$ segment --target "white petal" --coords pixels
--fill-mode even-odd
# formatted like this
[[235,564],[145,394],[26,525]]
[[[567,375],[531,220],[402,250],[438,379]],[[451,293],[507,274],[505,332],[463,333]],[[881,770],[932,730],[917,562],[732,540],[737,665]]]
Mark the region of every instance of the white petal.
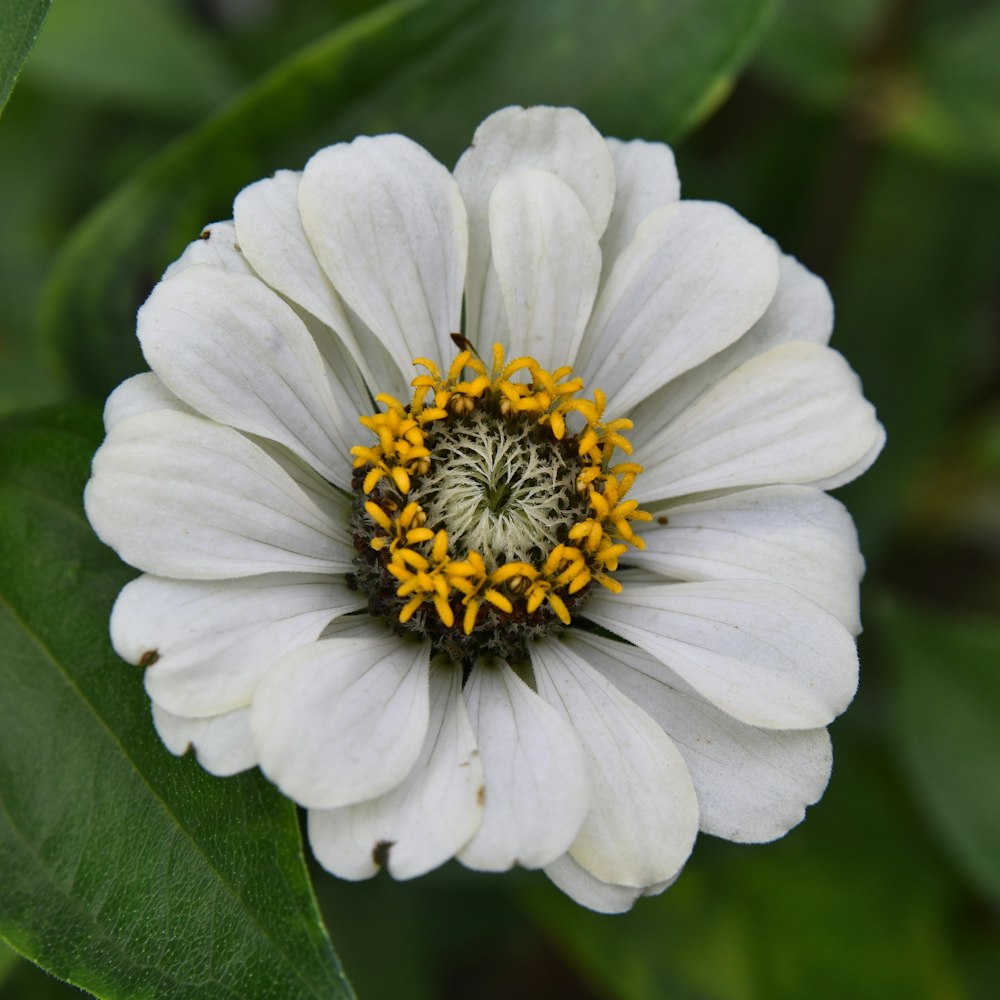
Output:
[[163,275],[163,280],[174,277],[193,265],[208,265],[218,270],[248,275],[254,272],[244,257],[237,242],[235,227],[232,221],[224,221],[211,224],[204,228],[200,236],[186,247],[180,258],[168,266]]
[[780,271],[777,289],[765,312],[749,331],[728,347],[692,369],[682,374],[641,402],[630,415],[636,426],[629,436],[634,445],[640,446],[693,401],[744,362],[781,344],[793,341],[804,341],[824,345],[829,341],[833,326],[833,303],[825,283],[791,256],[783,254],[779,258]]
[[624,696],[571,648],[555,640],[534,644],[531,654],[539,694],[563,716],[574,729],[587,754],[592,792],[591,810],[569,852],[576,862],[602,882],[641,888],[673,878],[689,856],[698,830],[698,802],[684,760],[662,728],[633,702]]
[[775,295],[764,314],[747,335],[746,341],[732,354],[731,368],[754,355],[779,344],[794,341],[804,341],[824,345],[828,344],[833,330],[834,316],[833,302],[825,282],[789,254],[779,254],[780,267],[779,284]]
[[[505,341],[506,327],[503,303],[491,257],[489,225],[489,203],[496,182],[506,173],[529,167],[553,173],[566,182],[583,204],[591,218],[595,232],[600,235],[608,224],[614,195],[614,168],[611,155],[603,138],[580,112],[567,108],[537,107],[529,108],[509,107],[492,114],[478,126],[470,147],[460,159],[454,171],[469,215],[469,263],[466,281],[466,312],[467,336],[482,350],[496,340]],[[574,359],[568,356],[560,364],[572,364]]]
[[483,769],[485,782],[485,807],[481,828],[458,856],[464,865],[478,870],[503,871],[517,865],[535,869],[551,863],[570,847],[582,825],[591,801],[586,762],[580,742],[565,720],[520,680],[504,662],[486,657],[474,666],[464,691]]
[[803,819],[805,808],[818,800],[827,785],[832,762],[829,738],[824,728],[798,731],[766,730],[748,726],[713,707],[656,659],[636,647],[576,630],[571,633],[567,643],[637,704],[641,705],[671,737],[686,762],[698,796],[701,830],[737,842],[766,842],[781,836]]
[[247,436],[251,441],[273,462],[285,472],[288,476],[321,511],[332,511],[348,512],[348,502],[343,493],[336,490],[321,476],[285,447],[263,438]]
[[353,544],[347,528],[349,513],[347,502],[330,488],[326,506],[317,506],[277,464],[237,431],[188,414],[162,410],[133,416],[116,425],[94,457],[92,477],[85,491],[86,514],[98,535],[128,563],[155,575],[202,580],[221,579],[282,571],[345,573],[353,570]]
[[398,399],[409,399],[411,391],[410,384],[415,368],[409,360],[405,363],[405,373],[399,364],[389,356],[384,346],[353,312],[347,309],[355,339],[347,342],[301,307],[293,306],[325,359],[327,378],[335,398],[343,399],[343,408],[360,415],[372,413],[377,407],[373,397],[381,392],[389,393]]
[[443,658],[430,666],[430,720],[423,749],[409,776],[399,786],[379,798],[334,810],[310,810],[308,820],[309,840],[318,862],[339,877],[355,880],[371,877],[378,869],[378,848],[387,851],[387,868],[395,878],[406,879],[421,875],[453,857],[475,832],[482,819],[482,770],[462,695],[462,668]]
[[576,902],[596,912],[608,914],[615,914],[627,912],[642,893],[641,889],[616,885],[599,880],[580,865],[567,853],[544,868],[546,876],[562,891]]
[[299,209],[299,186],[301,173],[281,169],[271,177],[255,183],[241,191],[234,203],[234,219],[242,250],[258,274],[273,288],[306,310],[337,335],[311,331],[335,374],[343,371],[329,353],[335,349],[331,341],[338,340],[344,344],[351,358],[360,368],[368,384],[396,396],[400,390],[397,380],[408,386],[410,375],[403,382],[398,364],[389,360],[383,345],[365,328],[356,330],[343,303],[321,267],[306,234]]
[[853,635],[860,633],[859,584],[865,570],[855,528],[849,513],[840,502],[810,487],[774,485],[666,508],[651,524],[640,526],[645,549],[629,553],[628,562],[680,580],[713,580],[768,579],[793,588],[838,617]]
[[547,370],[554,370],[575,357],[596,295],[601,266],[597,235],[587,211],[571,188],[551,172],[527,169],[504,175],[497,183],[490,201],[489,215],[493,257],[506,308],[510,333],[508,357],[532,356]]
[[833,490],[852,481],[863,473],[872,465],[879,455],[886,442],[886,433],[883,426],[879,423],[876,427],[876,432],[873,442],[868,450],[860,459],[833,475],[808,483],[813,487],[820,490]]
[[108,398],[105,404],[103,416],[105,431],[110,432],[113,427],[124,419],[138,414],[160,410],[171,410],[188,413],[194,412],[174,396],[153,372],[144,372],[131,377],[119,385]]
[[365,638],[382,640],[393,634],[384,619],[376,619],[366,614],[361,615],[351,615],[340,617],[331,622],[323,632],[321,638]]
[[767,581],[736,581],[628,586],[617,596],[595,595],[586,605],[586,617],[647,650],[721,710],[750,725],[779,729],[809,729],[824,726],[844,710],[857,690],[858,657],[851,636],[833,616],[790,589]]
[[241,249],[258,275],[273,288],[302,306],[342,336],[350,332],[350,326],[342,303],[316,259],[301,220],[298,200],[300,173],[282,169],[272,176],[244,188],[233,202],[234,221]]
[[224,273],[202,267],[193,267],[156,287],[138,315],[138,335],[147,361],[166,386],[182,400],[212,419],[284,444],[324,474],[327,479],[348,487],[351,479],[351,447],[357,442],[357,410],[343,408],[344,394],[335,396],[324,360],[304,324],[281,298],[256,278]]
[[248,707],[207,718],[192,718],[175,715],[153,702],[152,713],[155,727],[160,737],[171,753],[180,756],[193,746],[200,765],[211,774],[221,777],[230,776],[255,766],[257,758],[250,732]]
[[596,912],[608,914],[626,913],[639,897],[659,895],[675,881],[676,877],[641,889],[616,885],[599,880],[580,865],[567,853],[545,868],[545,873],[557,887],[576,902]]
[[468,237],[465,213],[458,187],[449,172],[419,145],[399,135],[384,135],[329,147],[316,153],[307,164],[299,186],[300,209],[305,230],[321,264],[337,291],[396,359],[441,358],[455,353],[449,335],[459,331]]
[[640,225],[632,242],[619,256],[598,299],[580,351],[579,372],[588,386],[601,388],[608,397],[609,414],[619,415],[671,380],[737,340],[759,319],[774,295],[778,281],[778,255],[771,240],[727,206],[712,203],[688,201],[669,204],[655,211]]
[[746,362],[701,397],[635,454],[646,470],[633,489],[634,499],[647,501],[711,490],[732,489],[775,483],[808,483],[849,467],[870,451],[880,432],[873,407],[862,396],[858,378],[839,354],[819,345],[795,342],[777,347]]
[[365,606],[365,599],[341,580],[325,576],[297,574],[276,574],[229,581],[185,581],[144,575],[125,586],[117,599],[111,617],[111,639],[117,653],[132,664],[153,661],[144,674],[146,690],[154,701],[175,714],[196,717],[217,715],[249,704],[262,672],[283,653],[316,639],[334,617]]
[[625,142],[608,137],[607,142],[613,159],[615,174],[615,193],[612,214],[601,240],[604,274],[608,274],[614,263],[631,241],[640,223],[656,209],[680,199],[680,185],[674,155],[670,147],[664,144],[637,140]]
[[252,706],[251,725],[263,772],[291,799],[309,808],[331,809],[378,797],[401,783],[412,770],[421,753],[428,725],[429,643],[413,643],[391,636],[381,640],[336,638],[317,641],[288,654],[270,667],[258,686]]

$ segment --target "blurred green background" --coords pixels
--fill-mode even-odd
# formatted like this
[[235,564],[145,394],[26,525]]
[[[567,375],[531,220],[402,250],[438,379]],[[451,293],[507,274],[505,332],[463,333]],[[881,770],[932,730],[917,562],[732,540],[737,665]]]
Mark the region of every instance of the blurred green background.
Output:
[[[728,202],[829,282],[838,312],[833,344],[849,358],[886,425],[889,444],[871,472],[839,493],[856,517],[867,562],[859,697],[832,729],[836,759],[831,786],[802,826],[774,845],[741,847],[703,837],[677,886],[622,917],[601,917],[576,907],[535,874],[485,877],[452,865],[413,883],[346,884],[313,872],[325,924],[359,997],[491,1000],[503,997],[729,1000],[890,997],[989,1000],[1000,996],[1000,168],[1000,4],[966,0],[623,0],[619,2],[406,0],[380,7],[366,0],[55,0],[0,122],[0,414],[15,431],[24,411],[74,400],[92,421],[100,401],[121,378],[143,368],[134,339],[134,311],[166,265],[206,222],[227,217],[233,195],[245,184],[281,166],[298,168],[319,145],[367,131],[403,130],[451,165],[487,112],[509,103],[567,103],[581,107],[603,133],[674,142],[685,196]],[[80,996],[0,944],[0,1000]],[[47,3],[0,0],[0,55],[15,65],[18,29],[28,41]]]

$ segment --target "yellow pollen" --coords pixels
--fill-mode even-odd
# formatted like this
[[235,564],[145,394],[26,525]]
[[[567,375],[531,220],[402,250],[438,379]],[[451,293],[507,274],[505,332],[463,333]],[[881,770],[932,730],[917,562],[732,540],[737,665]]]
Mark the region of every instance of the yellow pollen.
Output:
[[[622,586],[611,575],[630,546],[645,547],[632,525],[652,518],[627,496],[643,467],[633,462],[611,463],[617,449],[630,456],[633,448],[622,432],[633,427],[628,419],[605,420],[606,396],[598,388],[590,399],[581,396],[583,383],[567,365],[550,372],[529,356],[507,361],[502,345],[494,344],[489,368],[471,348],[460,351],[443,375],[435,361],[418,357],[413,364],[426,371],[412,379],[413,395],[408,405],[386,394],[376,397],[385,409],[360,421],[377,439],[372,445],[352,447],[365,512],[371,522],[370,546],[398,584],[395,595],[404,602],[398,618],[403,625],[419,612],[434,613],[446,628],[458,627],[469,636],[485,615],[535,615],[545,604],[564,626],[571,622],[571,608],[593,581],[617,594]],[[428,524],[427,512],[409,497],[418,481],[434,472],[436,458],[427,442],[436,422],[466,420],[481,406],[487,414],[546,428],[553,442],[564,442],[571,433],[568,421],[575,421],[570,447],[579,466],[574,485],[587,514],[559,531],[566,542],[553,545],[537,565],[517,559],[490,568],[480,551],[453,552],[443,526]]]

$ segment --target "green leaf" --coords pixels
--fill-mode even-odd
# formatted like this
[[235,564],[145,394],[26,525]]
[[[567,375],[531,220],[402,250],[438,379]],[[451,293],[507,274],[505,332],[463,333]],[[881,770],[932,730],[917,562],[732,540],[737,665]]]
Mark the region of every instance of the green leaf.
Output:
[[858,86],[861,53],[876,35],[892,0],[840,0],[836,4],[825,0],[794,0],[783,5],[761,48],[755,68],[771,81],[811,106],[824,109],[839,107],[853,96]]
[[842,112],[853,119],[853,134],[883,139],[948,165],[996,176],[1000,165],[1000,8],[995,4],[924,1],[904,7],[889,0],[842,0],[834,5],[824,0],[797,0],[784,5],[761,51],[755,68],[769,81],[813,109]]
[[0,942],[0,988],[4,983],[13,971],[20,963],[20,957],[16,952],[1,941]]
[[932,830],[936,831],[945,847],[978,888],[1000,902],[1000,729],[997,712],[1000,705],[1000,623],[995,620],[970,620],[938,614],[896,599],[876,605],[877,632],[886,647],[895,682],[894,721],[899,755]]
[[347,997],[351,995],[321,924],[303,860],[295,808],[255,772],[224,780],[211,778],[190,756],[179,761],[164,750],[154,732],[140,672],[114,657],[107,638],[108,613],[117,592],[131,574],[93,535],[79,504],[91,454],[102,435],[98,414],[88,407],[56,410],[0,422],[0,796],[0,937],[55,975],[105,998],[168,997],[174,1000]]
[[953,165],[984,168],[995,177],[1000,170],[1000,41],[1000,6],[985,5],[966,11],[951,11],[924,28],[917,41],[911,80],[899,114],[893,125],[896,137],[906,144]]
[[91,995],[70,984],[53,977],[6,945],[0,942],[4,957],[10,956],[12,963],[5,977],[0,974],[0,1000],[70,1000],[83,1000]]
[[98,102],[183,121],[195,120],[217,107],[236,91],[237,82],[220,47],[179,4],[162,0],[89,0],[85,3],[66,2],[55,4],[36,48],[25,78],[35,86],[76,102]]
[[[614,5],[570,0],[396,0],[319,41],[271,73],[210,122],[157,157],[86,220],[68,242],[53,271],[44,305],[43,327],[66,377],[81,391],[102,395],[121,379],[143,367],[133,335],[135,311],[167,263],[209,222],[230,216],[233,196],[245,185],[280,167],[299,168],[318,147],[365,132],[403,131],[424,143],[440,158],[450,162],[468,143],[476,124],[494,109],[512,103],[571,103],[582,108],[605,133],[674,138],[708,112],[721,97],[762,31],[775,0],[720,0],[709,7],[697,0],[675,0],[667,4],[622,0]],[[655,60],[641,59],[639,53],[655,53]]]
[[[80,217],[70,202],[81,183],[80,163],[95,165],[101,145],[92,117],[63,106],[45,105],[29,87],[23,87],[5,111],[0,131],[0,217],[3,221],[0,242],[0,417],[20,406],[36,408],[56,400],[59,386],[54,376],[42,366],[36,320],[37,302],[49,267],[62,242],[72,219]],[[89,171],[85,184],[93,184],[93,173]]]
[[24,63],[36,39],[49,8],[51,0],[0,0],[0,113],[1,115]]

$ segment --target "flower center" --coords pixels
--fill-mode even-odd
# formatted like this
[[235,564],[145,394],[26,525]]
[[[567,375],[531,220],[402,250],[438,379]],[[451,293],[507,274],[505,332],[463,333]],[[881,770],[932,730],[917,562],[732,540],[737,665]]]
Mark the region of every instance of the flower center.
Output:
[[586,514],[587,502],[575,486],[579,465],[575,455],[531,419],[504,417],[483,404],[463,418],[435,422],[428,427],[425,442],[433,457],[430,472],[412,487],[407,499],[417,502],[427,515],[427,523],[446,530],[452,551],[478,551],[491,573],[510,560],[538,563],[565,537],[570,527]]
[[525,658],[527,642],[567,626],[595,582],[616,593],[622,588],[611,576],[628,544],[643,547],[629,523],[651,517],[625,496],[642,468],[630,462],[610,464],[617,448],[630,455],[632,448],[620,432],[632,426],[630,420],[603,421],[605,398],[598,389],[591,400],[581,397],[582,383],[567,366],[550,373],[529,357],[505,363],[503,348],[495,344],[490,368],[470,349],[461,350],[444,377],[434,362],[419,357],[414,363],[428,372],[413,379],[413,399],[407,404],[385,394],[377,397],[386,410],[360,420],[378,439],[374,445],[353,447],[355,469],[353,526],[356,557],[352,583],[369,596],[369,613],[387,618],[397,630],[431,638],[435,650],[466,664],[489,652],[512,661]]

